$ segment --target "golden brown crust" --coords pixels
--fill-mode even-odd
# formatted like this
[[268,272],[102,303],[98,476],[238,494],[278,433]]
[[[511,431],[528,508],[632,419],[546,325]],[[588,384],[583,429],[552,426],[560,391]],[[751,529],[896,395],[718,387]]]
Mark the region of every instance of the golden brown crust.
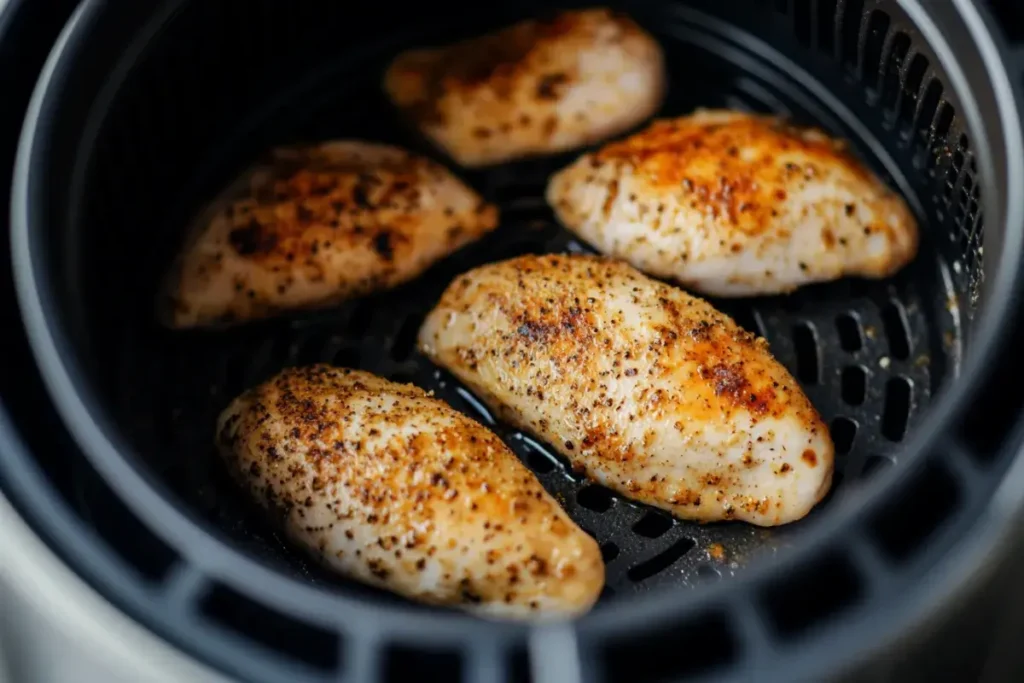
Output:
[[[790,193],[815,178],[820,169],[840,167],[860,181],[876,184],[874,177],[847,149],[845,142],[827,136],[819,130],[794,126],[779,117],[748,115],[726,121],[688,117],[657,121],[636,135],[607,145],[594,156],[593,167],[608,162],[627,163],[643,175],[651,188],[676,191],[680,186],[687,191],[691,208],[742,231],[754,234],[770,229],[776,217],[775,208]],[[797,153],[804,159],[804,164],[780,163],[779,157]]]
[[417,387],[392,383],[364,372],[318,365],[286,370],[268,382],[245,393],[221,416],[217,444],[239,481],[284,522],[291,535],[331,565],[352,576],[426,602],[458,605],[482,612],[526,617],[579,612],[591,606],[603,584],[603,565],[596,543],[582,532],[496,435]]
[[320,306],[397,285],[417,276],[430,264],[497,226],[498,212],[436,162],[392,147],[358,142],[339,142],[277,150],[271,162],[255,169],[211,205],[197,223],[195,240],[188,246],[169,284],[173,324],[180,327],[265,317],[286,310]]
[[[424,208],[420,181],[424,175],[440,180],[447,176],[447,170],[426,158],[411,155],[385,161],[341,160],[321,159],[311,149],[299,151],[300,158],[277,164],[266,181],[254,189],[253,195],[229,204],[225,211],[230,222],[229,243],[237,255],[249,257],[253,262],[282,267],[297,261],[313,266],[320,247],[371,248],[386,264],[402,259],[412,242],[418,223],[416,214]],[[481,205],[481,220],[492,228],[498,218],[494,206]],[[452,248],[461,234],[454,229],[445,235],[446,249]],[[385,219],[385,211],[394,213]]]
[[811,128],[798,127],[780,118],[720,110],[700,110],[688,116],[656,122],[641,132],[586,155],[552,177],[546,195],[561,222],[607,255],[623,259],[650,275],[672,279],[698,292],[719,296],[745,296],[788,292],[801,285],[845,276],[884,277],[895,273],[915,256],[918,245],[918,225],[906,203],[851,154],[844,143]]
[[439,52],[412,51],[397,60],[392,67],[392,78],[418,82],[411,96],[401,103],[418,120],[443,122],[447,114],[441,107],[446,98],[474,98],[483,91],[496,93],[498,101],[510,102],[512,94],[521,87],[521,81],[527,80],[534,84],[531,94],[536,103],[557,98],[559,90],[572,85],[579,75],[577,67],[551,71],[544,68],[551,60],[551,52],[564,50],[566,38],[592,37],[595,22],[616,29],[615,40],[619,42],[634,38],[646,38],[647,34],[628,16],[602,8],[585,12],[575,11],[560,12],[546,19],[527,20],[490,34],[459,43]]
[[[651,114],[660,102],[664,88],[663,62],[659,47],[632,19],[603,8],[560,12],[549,18],[523,21],[493,33],[442,48],[413,50],[399,55],[386,73],[385,88],[392,101],[429,136],[460,163],[469,166],[497,163],[522,156],[560,150],[599,140],[631,127]],[[616,79],[631,74],[639,84],[637,91],[621,85]],[[567,102],[569,95],[588,102]]]
[[[790,374],[770,355],[766,344],[700,299],[648,278],[624,263],[598,257],[549,255],[522,257],[472,270],[454,281],[420,330],[420,349],[469,385],[504,420],[536,434],[596,479],[637,499],[693,519],[743,519],[760,524],[782,523],[804,515],[826,492],[831,476],[833,447],[823,421]],[[815,454],[815,462],[798,457],[806,449]]]
[[[512,322],[516,329],[500,335],[501,343],[487,348],[485,357],[535,359],[539,353],[552,364],[551,374],[538,368],[535,387],[526,389],[532,401],[542,405],[546,400],[543,385],[555,376],[568,379],[570,392],[576,396],[596,389],[598,402],[610,396],[599,385],[643,375],[652,380],[675,378],[683,365],[696,367],[701,381],[687,386],[688,401],[673,408],[684,411],[688,420],[698,422],[729,414],[738,408],[752,413],[756,418],[782,415],[796,403],[809,429],[821,426],[820,418],[801,391],[792,391],[795,382],[768,352],[766,341],[742,329],[735,322],[705,302],[668,285],[649,280],[622,262],[593,255],[528,255],[473,270],[460,277],[443,295],[436,308],[464,315],[478,309],[479,297],[484,296],[494,312]],[[612,328],[626,317],[596,297],[563,297],[566,290],[575,293],[637,287],[636,303],[642,302],[660,313],[655,340],[619,338]],[[493,273],[500,267],[508,276],[476,290],[472,299],[461,296],[482,271]],[[584,438],[591,444],[605,437],[599,427]],[[591,411],[579,405],[575,418],[584,418]]]

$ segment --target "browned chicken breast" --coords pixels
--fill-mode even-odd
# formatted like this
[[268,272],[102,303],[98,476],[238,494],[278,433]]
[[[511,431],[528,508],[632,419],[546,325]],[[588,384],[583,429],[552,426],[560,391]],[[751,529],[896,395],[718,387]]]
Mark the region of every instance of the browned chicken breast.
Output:
[[261,505],[275,513],[291,538],[332,568],[349,577],[427,603],[457,606],[481,615],[513,619],[552,619],[580,614],[593,606],[604,584],[604,567],[597,543],[580,530],[499,438],[477,423],[413,385],[399,385],[365,372],[320,365],[288,370],[237,398],[220,416],[216,441],[232,472]]
[[666,80],[663,56],[657,42],[630,19],[603,9],[563,12],[548,20],[528,20],[488,35],[445,47],[408,51],[398,56],[385,75],[385,90],[395,105],[409,115],[430,139],[461,165],[473,167],[574,148],[618,134],[642,122],[656,111],[662,101]]
[[703,521],[738,519],[765,527],[799,520],[828,492],[832,478],[834,449],[826,426],[789,372],[771,356],[765,341],[754,337],[703,300],[649,278],[624,263],[594,256],[524,256],[470,271],[452,283],[420,329],[419,344],[424,353],[461,379],[506,422],[536,434],[595,480],[634,499],[669,511],[681,518]]
[[496,227],[498,211],[440,165],[395,147],[358,141],[339,141],[313,146],[276,149],[270,161],[249,171],[210,205],[199,218],[167,284],[162,316],[169,325],[180,328],[250,320],[290,310],[325,306],[411,280],[436,261]]
[[655,122],[646,130],[583,157],[551,178],[546,196],[562,223],[605,254],[623,259],[651,275],[674,280],[695,291],[716,296],[768,295],[788,292],[806,284],[851,276],[882,279],[895,273],[914,258],[918,244],[918,225],[904,201],[844,150],[844,145],[816,130],[796,127],[776,118],[735,112],[701,110],[691,116]]

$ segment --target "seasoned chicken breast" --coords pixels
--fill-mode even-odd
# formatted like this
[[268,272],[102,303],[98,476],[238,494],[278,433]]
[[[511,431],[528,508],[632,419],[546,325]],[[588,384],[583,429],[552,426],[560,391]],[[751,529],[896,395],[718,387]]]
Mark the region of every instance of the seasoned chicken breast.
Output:
[[359,141],[342,141],[276,150],[269,162],[248,171],[200,215],[166,286],[162,316],[168,325],[180,328],[249,320],[289,310],[323,306],[409,281],[438,260],[497,226],[498,211],[440,165],[395,147]]
[[649,274],[676,281],[688,288],[704,294],[727,297],[786,293],[806,284],[851,276],[882,279],[895,273],[915,257],[918,244],[918,225],[904,201],[847,152],[843,144],[813,129],[795,127],[777,118],[718,110],[702,110],[688,117],[655,122],[646,130],[583,157],[551,178],[546,195],[560,222],[605,254],[623,259]]
[[578,147],[624,132],[654,114],[662,101],[666,79],[662,51],[654,39],[628,18],[604,9],[562,12],[547,20],[528,20],[487,35],[450,46],[408,51],[398,56],[386,72],[384,88],[395,105],[412,118],[425,135],[461,165],[475,167]]
[[647,277],[623,262],[583,255],[524,256],[470,271],[453,282],[419,330],[420,350],[464,382],[504,420],[543,439],[593,479],[636,500],[664,509],[686,520],[741,520],[765,527],[801,519],[829,491],[835,451],[825,424],[789,372],[770,355],[766,342],[745,331],[705,301]]
[[457,606],[481,615],[512,619],[550,619],[576,615],[592,607],[604,584],[604,568],[597,542],[580,530],[499,438],[485,428],[413,385],[400,385],[364,372],[319,365],[287,370],[236,399],[218,419],[217,443],[232,472],[259,503],[280,518],[289,536],[337,572],[426,603]]

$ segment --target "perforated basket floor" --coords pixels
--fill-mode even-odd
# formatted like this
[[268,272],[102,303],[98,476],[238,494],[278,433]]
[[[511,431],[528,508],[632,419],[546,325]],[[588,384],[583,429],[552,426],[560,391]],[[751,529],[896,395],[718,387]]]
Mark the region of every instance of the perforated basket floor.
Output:
[[[502,224],[492,236],[454,255],[408,286],[333,309],[224,331],[173,333],[150,327],[127,326],[116,355],[119,410],[131,441],[147,462],[187,504],[253,554],[319,584],[345,583],[348,590],[369,591],[327,574],[281,540],[227,482],[212,448],[215,417],[235,395],[289,365],[322,362],[365,369],[389,378],[417,383],[496,430],[566,508],[575,520],[599,541],[607,564],[605,601],[668,584],[697,585],[736,573],[760,553],[775,553],[791,542],[803,522],[779,529],[760,529],[737,523],[699,525],[680,521],[627,500],[576,475],[542,443],[495,421],[465,388],[417,354],[413,345],[418,325],[453,277],[471,267],[528,252],[587,251],[586,247],[557,226],[542,197],[548,176],[573,159],[576,154],[524,162],[462,175],[502,209]],[[833,492],[820,506],[898,460],[901,443],[939,384],[955,373],[961,345],[957,281],[928,238],[917,261],[896,278],[885,282],[850,280],[810,287],[788,297],[714,302],[748,329],[766,337],[775,356],[793,371],[832,430],[839,456]],[[239,125],[238,137],[211,151],[207,168],[168,219],[181,221],[243,162],[256,138],[277,144],[335,137],[360,137],[400,144],[427,153],[428,149],[397,121],[378,91],[379,74],[391,52],[383,45],[376,54],[347,59],[323,70],[322,76]],[[760,79],[704,45],[699,28],[682,22],[659,28],[670,65],[701,63],[701,70],[672,69],[673,86],[660,116],[683,115],[699,105],[781,113],[848,135],[821,104],[783,74],[768,69]],[[853,145],[875,169],[900,168],[864,154],[886,147],[853,138]],[[86,488],[79,493],[91,515],[104,515],[105,503]],[[154,273],[176,244],[160,242],[152,259]],[[273,131],[252,137],[250,131]]]
[[[392,379],[417,383],[497,431],[584,528],[599,541],[608,564],[607,595],[646,589],[665,582],[694,583],[734,572],[753,552],[777,548],[787,540],[787,529],[765,530],[738,523],[703,525],[679,522],[665,514],[631,502],[577,474],[543,443],[497,422],[465,387],[414,351],[414,339],[420,322],[450,280],[470,266],[516,254],[582,250],[582,246],[552,224],[549,213],[535,197],[509,204],[501,233],[436,269],[432,276],[407,288],[324,315],[223,340],[215,347],[205,338],[195,347],[169,351],[164,382],[176,377],[181,390],[164,406],[164,432],[178,452],[199,454],[187,475],[209,511],[223,512],[222,489],[208,486],[209,433],[217,413],[234,395],[286,366],[324,361],[343,366],[363,368]],[[914,287],[904,282],[881,285],[845,283],[813,289],[796,299],[729,303],[725,307],[746,327],[768,338],[775,354],[796,374],[831,427],[839,455],[835,492],[893,462],[909,423],[930,398],[933,363],[926,346],[929,327]],[[190,376],[199,381],[180,382]]]

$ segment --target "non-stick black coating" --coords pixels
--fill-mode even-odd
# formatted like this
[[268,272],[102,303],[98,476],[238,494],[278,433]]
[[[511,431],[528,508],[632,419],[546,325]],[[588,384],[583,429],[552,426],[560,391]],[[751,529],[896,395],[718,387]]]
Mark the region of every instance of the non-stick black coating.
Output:
[[[335,582],[281,542],[225,482],[211,445],[215,415],[239,392],[289,364],[328,361],[418,383],[490,425],[490,419],[465,389],[416,353],[412,345],[417,326],[449,281],[469,267],[523,253],[587,249],[557,226],[542,197],[549,174],[569,162],[575,154],[516,163],[462,175],[502,209],[502,225],[494,235],[453,256],[407,287],[330,310],[214,332],[168,332],[149,324],[156,283],[181,239],[181,227],[201,203],[267,145],[341,137],[380,140],[434,153],[397,119],[379,91],[380,73],[397,48],[446,40],[451,34],[426,32],[377,41],[369,50],[339,51],[337,58],[284,96],[238,112],[234,130],[210,148],[197,149],[189,183],[169,177],[168,206],[154,206],[151,216],[161,229],[148,244],[108,239],[98,254],[110,276],[93,291],[97,308],[126,310],[109,297],[129,296],[131,316],[93,318],[90,335],[105,370],[122,425],[139,453],[185,502],[251,552],[317,582]],[[940,384],[950,378],[959,360],[958,294],[932,239],[926,239],[919,260],[891,282],[846,281],[810,287],[790,297],[717,302],[748,328],[767,337],[775,354],[795,373],[833,430],[840,452],[833,496],[864,481],[899,458],[901,441]],[[792,541],[802,525],[766,530],[739,524],[699,525],[677,521],[589,484],[529,436],[498,424],[495,428],[582,526],[599,540],[608,562],[608,595],[620,596],[669,584],[695,585],[737,572],[758,553],[779,551]],[[783,74],[769,67],[759,77],[703,44],[695,27],[667,21],[647,23],[665,47],[673,84],[661,115],[681,115],[698,106],[728,107],[790,114],[799,122],[819,124],[839,135],[850,136],[824,105]],[[161,158],[134,153],[133,164],[108,170],[113,185],[154,173]],[[884,148],[874,140],[852,139],[854,146],[879,172],[900,167],[893,159],[871,158],[869,150]],[[927,234],[930,216],[922,215]]]

